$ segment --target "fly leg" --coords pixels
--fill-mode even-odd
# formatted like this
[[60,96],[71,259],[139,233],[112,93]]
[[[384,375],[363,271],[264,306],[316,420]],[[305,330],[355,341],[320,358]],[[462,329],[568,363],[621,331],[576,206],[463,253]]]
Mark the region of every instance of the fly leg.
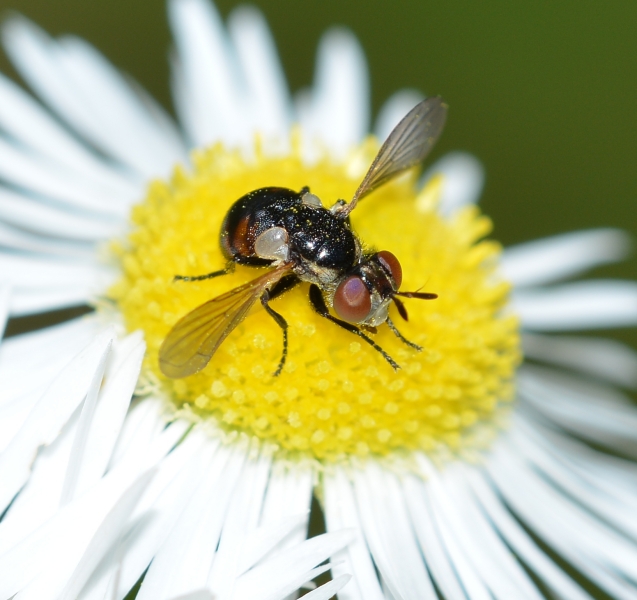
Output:
[[299,279],[294,275],[285,276],[273,286],[271,290],[265,290],[261,297],[261,302],[266,311],[275,321],[281,327],[283,334],[283,348],[282,355],[276,370],[273,375],[276,377],[281,373],[286,361],[288,350],[288,324],[284,317],[270,307],[268,303],[271,300],[281,295],[295,286],[299,283]]
[[389,317],[387,317],[386,322],[392,332],[404,343],[410,347],[418,351],[422,351],[424,349],[419,345],[406,339],[398,330],[395,325]]
[[330,314],[322,294],[318,286],[312,284],[310,287],[309,296],[310,302],[315,311],[322,316],[346,330],[360,337],[381,354],[390,365],[396,370],[400,368],[398,364],[377,344],[355,325],[339,319]]
[[189,282],[210,279],[230,273],[234,271],[235,263],[230,261],[224,269],[218,270],[207,274],[195,276],[189,276],[175,275],[172,281],[185,281]]

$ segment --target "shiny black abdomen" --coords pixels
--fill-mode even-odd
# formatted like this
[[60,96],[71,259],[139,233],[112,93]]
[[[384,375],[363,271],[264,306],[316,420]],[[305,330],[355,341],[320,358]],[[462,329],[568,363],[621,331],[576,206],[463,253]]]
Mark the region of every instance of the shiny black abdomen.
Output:
[[258,257],[254,252],[254,244],[257,237],[263,232],[273,227],[283,227],[288,233],[288,242],[291,260],[302,260],[309,261],[321,267],[337,269],[349,269],[357,260],[357,242],[347,223],[337,218],[327,209],[308,206],[302,202],[302,194],[286,188],[269,187],[259,189],[246,194],[234,203],[228,212],[221,228],[221,244],[224,254],[230,259],[241,264],[258,265],[272,264],[271,260]]

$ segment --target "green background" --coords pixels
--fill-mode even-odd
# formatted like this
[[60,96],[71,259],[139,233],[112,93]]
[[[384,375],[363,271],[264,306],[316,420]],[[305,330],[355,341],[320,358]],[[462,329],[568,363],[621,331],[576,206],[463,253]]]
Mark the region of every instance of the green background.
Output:
[[[580,228],[617,225],[637,235],[637,179],[634,172],[637,156],[637,1],[616,2],[568,1],[552,2],[528,2],[448,0],[441,2],[408,0],[393,1],[276,0],[257,2],[272,27],[292,91],[311,83],[317,43],[322,32],[332,24],[345,24],[358,36],[370,62],[373,114],[393,91],[406,86],[443,96],[451,107],[449,121],[433,157],[453,149],[470,150],[486,165],[487,181],[481,206],[495,219],[495,237],[507,244]],[[1,0],[0,7],[21,12],[54,34],[75,33],[91,41],[118,66],[129,72],[166,106],[171,107],[167,56],[171,43],[163,0],[16,0],[11,3]],[[626,264],[599,269],[594,275],[637,277],[637,262],[633,256]],[[239,3],[225,0],[216,3],[224,18]],[[635,329],[615,334],[637,346]],[[4,56],[0,68],[14,75]]]

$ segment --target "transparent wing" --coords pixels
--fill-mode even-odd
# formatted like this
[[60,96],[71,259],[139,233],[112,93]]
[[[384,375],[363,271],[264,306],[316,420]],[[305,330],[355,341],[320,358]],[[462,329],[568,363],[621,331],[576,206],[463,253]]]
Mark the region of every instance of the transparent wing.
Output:
[[171,378],[182,378],[193,374],[203,369],[224,340],[243,320],[264,291],[275,283],[290,269],[290,265],[282,265],[249,282],[215,298],[199,306],[186,315],[174,325],[161,345],[159,352],[159,365],[163,374]]
[[432,97],[421,102],[408,113],[393,130],[385,141],[356,192],[351,202],[343,208],[340,214],[346,217],[355,207],[359,200],[403,171],[423,161],[437,140],[445,124],[447,110],[447,106],[440,97]]

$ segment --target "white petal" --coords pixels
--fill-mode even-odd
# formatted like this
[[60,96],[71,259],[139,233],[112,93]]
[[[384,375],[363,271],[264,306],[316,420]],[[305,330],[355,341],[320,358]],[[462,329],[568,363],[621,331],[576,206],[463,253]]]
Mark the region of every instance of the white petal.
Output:
[[561,427],[574,433],[579,437],[607,446],[615,451],[633,457],[637,457],[637,416],[632,401],[626,396],[611,388],[547,368],[525,366],[518,372],[518,389],[524,405],[528,405]]
[[97,289],[91,282],[73,285],[32,288],[25,290],[18,289],[13,295],[11,301],[11,316],[20,316],[85,305],[92,301],[105,286],[101,286]]
[[246,80],[249,109],[248,118],[252,121],[254,130],[280,139],[288,137],[292,110],[290,97],[286,81],[274,41],[262,13],[252,7],[239,7],[230,14],[228,26],[230,35],[236,49],[239,64]]
[[332,472],[324,475],[323,485],[324,495],[324,508],[327,531],[336,531],[346,528],[356,531],[356,537],[347,547],[334,555],[333,560],[332,575],[336,577],[347,574],[353,575],[354,579],[339,596],[344,600],[383,600],[384,596],[381,589],[371,557],[370,551],[366,544],[360,523],[351,483],[343,469],[335,466]]
[[423,176],[423,187],[433,177],[442,175],[442,183],[439,209],[442,215],[450,215],[456,210],[468,204],[476,204],[479,200],[484,184],[485,177],[483,165],[473,155],[463,152],[453,152],[444,156],[431,166]]
[[580,336],[571,337],[554,335],[550,336],[538,334],[524,333],[523,338],[523,350],[525,356],[541,361],[573,368],[585,373],[605,379],[612,383],[631,388],[637,387],[637,352],[630,347],[615,340]]
[[4,223],[0,222],[0,247],[6,248],[12,252],[44,255],[71,260],[75,260],[91,262],[96,260],[96,253],[93,245],[80,242],[70,242],[34,234]]
[[134,198],[139,192],[141,182],[129,175],[108,165],[80,143],[63,128],[30,96],[16,84],[4,76],[0,74],[0,125],[24,146],[28,147],[47,157],[48,159],[88,178],[98,187],[107,189],[117,198]]
[[[61,500],[62,505],[96,484],[105,472],[138,379],[145,350],[145,344],[138,335],[133,334],[114,345],[106,373],[106,379],[99,391],[99,405],[95,394],[95,403],[93,407],[89,407],[89,395],[84,403],[78,427],[78,434],[75,439]],[[82,428],[84,419],[86,423]]]
[[637,590],[625,577],[634,579],[637,561],[635,546],[619,533],[611,529],[552,486],[521,460],[503,438],[502,442],[494,449],[486,466],[498,489],[522,521],[590,579],[608,593],[618,598],[633,598]]
[[340,598],[346,598],[340,590],[348,583],[351,578],[349,575],[342,575],[337,577],[336,577],[331,581],[310,592],[303,597],[307,600],[328,600],[334,596],[338,592]]
[[[0,347],[0,378],[1,384],[0,405],[13,398],[42,387],[47,387],[72,358],[92,341],[102,327],[94,316],[90,315],[47,328],[15,336],[5,340]],[[55,348],[55,352],[51,353],[51,348]]]
[[277,546],[277,550],[291,547],[301,542],[306,538],[312,494],[313,478],[311,470],[300,466],[286,468],[281,465],[275,465],[270,475],[260,522],[260,526],[266,526],[271,523],[279,521],[285,517],[306,515],[305,522],[290,534]]
[[65,168],[54,164],[43,157],[37,157],[0,138],[0,176],[9,183],[51,199],[67,207],[91,213],[96,217],[121,219],[127,216],[129,208],[128,203],[97,187],[84,177]]
[[237,64],[219,16],[213,5],[205,0],[173,0],[169,5],[170,21],[176,43],[186,91],[189,96],[188,104],[194,114],[192,121],[196,128],[189,132],[196,146],[205,146],[220,140],[232,146],[252,142],[252,132],[244,117],[246,113],[243,95],[243,83],[237,77]]
[[136,482],[127,489],[104,517],[98,528],[92,534],[87,543],[82,539],[86,537],[86,530],[77,536],[79,540],[75,542],[75,547],[69,552],[60,552],[52,553],[45,570],[34,582],[15,597],[25,600],[75,600],[77,595],[104,554],[120,535],[134,508],[155,473],[151,471],[139,477]]
[[9,285],[3,284],[0,287],[0,341],[4,333],[5,329],[8,318],[10,301],[11,289]]
[[109,469],[128,457],[139,453],[153,441],[164,429],[166,425],[165,407],[164,401],[156,398],[149,397],[134,403],[127,413],[117,441],[110,460]]
[[430,572],[438,587],[447,598],[464,598],[464,593],[454,570],[459,570],[457,564],[449,554],[444,543],[444,539],[436,525],[437,514],[432,508],[426,489],[421,480],[409,475],[402,483],[411,520],[422,552]]
[[237,568],[237,574],[241,575],[255,565],[292,533],[297,533],[306,534],[308,517],[309,510],[306,513],[282,518],[282,519],[270,522],[257,528],[246,540]]
[[201,475],[203,483],[191,499],[165,543],[156,555],[146,574],[138,595],[139,600],[159,600],[192,591],[205,585],[219,538],[224,515],[241,471],[241,463],[245,456],[245,452],[235,451],[220,446],[208,470]]
[[523,290],[513,293],[511,310],[520,315],[523,328],[538,331],[558,331],[618,327],[637,324],[637,283],[630,281],[608,280],[588,280],[540,290]]
[[85,396],[92,376],[103,356],[109,351],[113,336],[112,330],[102,334],[63,370],[34,408],[28,419],[15,438],[0,456],[0,507],[5,508],[18,490],[28,478],[31,465],[38,447],[51,442],[58,434],[62,426]]
[[207,436],[195,430],[188,435],[183,442],[161,462],[156,475],[140,502],[133,517],[133,526],[122,540],[120,545],[107,556],[88,583],[81,598],[83,600],[101,600],[112,597],[122,599],[139,579],[172,531],[180,515],[202,482],[201,475],[206,471],[216,447]]
[[208,579],[208,587],[220,598],[231,598],[236,579],[245,569],[243,565],[246,542],[256,531],[262,509],[271,463],[271,457],[267,453],[256,460],[247,460],[242,472],[223,524],[223,529],[219,544]]
[[309,539],[269,557],[259,565],[242,576],[235,586],[235,600],[249,600],[256,597],[270,600],[281,599],[315,576],[311,571],[318,565],[347,545],[353,538],[352,531],[342,531],[324,534]]
[[517,287],[545,284],[575,275],[599,265],[620,261],[625,258],[630,249],[630,240],[626,233],[619,230],[607,228],[568,233],[529,242],[507,248],[503,254],[501,264],[504,276]]
[[309,145],[309,152],[317,147],[324,146],[338,156],[342,156],[355,144],[361,141],[368,130],[369,120],[369,88],[367,66],[363,51],[354,35],[348,29],[334,28],[324,34],[319,44],[315,78],[309,102],[302,99],[297,108],[305,142]]
[[379,112],[374,129],[374,133],[378,140],[382,142],[386,139],[394,128],[406,115],[417,104],[425,98],[418,90],[404,89],[396,92],[384,103]]
[[464,467],[465,475],[482,507],[508,545],[542,580],[559,597],[571,600],[585,600],[590,598],[547,554],[538,547],[534,541],[511,514],[507,507],[478,470],[471,467]]
[[0,219],[6,222],[36,233],[55,236],[72,240],[89,241],[107,240],[116,237],[121,230],[122,225],[120,220],[82,211],[43,200],[16,193],[0,186]]
[[[47,569],[55,557],[65,561],[63,567],[68,578],[69,570],[76,567],[83,551],[113,510],[117,510],[118,502],[128,503],[129,494],[136,495],[140,487],[145,486],[151,474],[148,470],[148,465],[140,472],[140,464],[122,466],[117,470],[110,473],[94,488],[56,513],[54,517],[0,556],[0,597],[8,597],[34,580],[42,574],[47,575]],[[115,532],[121,532],[120,528],[116,527]]]
[[439,474],[432,468],[427,473],[428,478],[427,485],[432,502],[436,505],[449,530],[476,572],[495,597],[504,600],[515,597],[541,599],[541,596],[530,579],[497,534],[489,520],[485,518],[471,493],[467,491],[463,474],[451,464]]
[[[379,573],[393,595],[406,600],[422,600],[436,598],[436,593],[422,559],[408,516],[402,495],[393,474],[385,471],[373,464],[369,464],[364,472],[357,470],[353,471],[355,495],[363,530]],[[378,494],[378,490],[383,490],[382,496]]]
[[[136,102],[136,98],[118,73],[88,44],[67,38],[58,43],[53,40],[33,24],[22,18],[14,18],[6,22],[4,29],[5,46],[14,63],[23,76],[54,110],[80,133],[106,153],[112,156],[145,177],[165,174],[168,157],[172,155],[172,161],[181,158],[169,148],[156,127],[149,123],[143,110]],[[111,111],[110,101],[114,103],[120,113]]]

